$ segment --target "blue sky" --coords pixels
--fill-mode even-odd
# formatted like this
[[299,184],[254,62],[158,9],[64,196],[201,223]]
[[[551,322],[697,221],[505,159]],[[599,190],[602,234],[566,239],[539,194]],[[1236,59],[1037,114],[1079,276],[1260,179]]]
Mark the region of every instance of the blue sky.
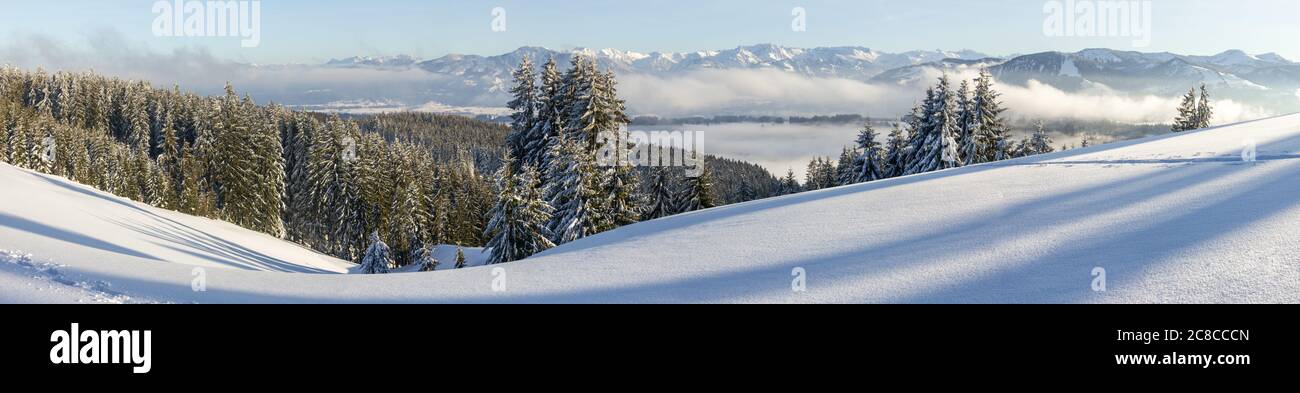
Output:
[[[641,51],[684,51],[731,48],[741,45],[768,43],[801,47],[855,45],[890,51],[918,49],[972,49],[995,55],[1096,47],[1210,55],[1228,49],[1242,49],[1252,53],[1277,52],[1294,60],[1300,59],[1300,23],[1296,19],[1300,4],[1291,0],[1153,0],[1151,46],[1134,48],[1131,38],[1048,37],[1043,33],[1044,0],[937,0],[775,1],[771,0],[617,1],[577,0],[488,1],[466,0],[444,1],[398,0],[348,1],[262,0],[262,44],[256,48],[242,48],[237,38],[191,38],[155,37],[151,30],[154,0],[6,1],[5,12],[0,13],[0,41],[30,40],[33,35],[51,38],[68,46],[86,45],[96,37],[116,34],[134,47],[166,51],[178,47],[199,48],[225,59],[257,63],[314,62],[355,55],[409,54],[430,58],[450,53],[497,55],[521,46],[620,48]],[[792,8],[803,7],[807,12],[807,32],[791,31]],[[506,10],[507,31],[492,32],[492,8],[499,6]]]

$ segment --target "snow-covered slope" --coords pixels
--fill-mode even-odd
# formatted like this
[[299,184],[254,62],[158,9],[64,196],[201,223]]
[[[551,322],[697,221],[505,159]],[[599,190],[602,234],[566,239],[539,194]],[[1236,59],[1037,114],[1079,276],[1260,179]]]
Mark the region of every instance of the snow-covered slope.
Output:
[[[521,262],[448,271],[368,276],[288,273],[281,271],[339,271],[338,262],[228,225],[147,209],[53,178],[2,166],[0,173],[0,249],[32,253],[0,264],[0,301],[345,302],[1300,302],[1300,114],[1182,133],[733,205],[642,223],[570,243]],[[206,263],[206,292],[191,291],[192,267],[172,260]],[[1258,162],[1242,162],[1243,145],[1256,144]],[[1106,291],[1094,291],[1095,268],[1105,269]],[[796,275],[805,279],[806,291],[791,290]]]

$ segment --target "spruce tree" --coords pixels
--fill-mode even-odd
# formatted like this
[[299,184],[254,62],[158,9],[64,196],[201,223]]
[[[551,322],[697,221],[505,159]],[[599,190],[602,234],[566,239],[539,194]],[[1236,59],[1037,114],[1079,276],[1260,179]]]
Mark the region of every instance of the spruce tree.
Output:
[[1029,138],[1024,145],[1023,151],[1025,156],[1050,153],[1055,151],[1055,148],[1051,146],[1053,142],[1047,133],[1044,122],[1040,120],[1035,123],[1035,132]]
[[717,206],[713,195],[712,182],[710,171],[707,166],[702,166],[702,171],[699,176],[692,178],[687,178],[687,184],[679,194],[679,199],[677,203],[680,208],[681,212],[689,212],[711,208]]
[[677,213],[677,209],[675,205],[674,180],[671,170],[667,167],[661,166],[657,166],[652,169],[652,173],[649,186],[649,203],[643,217],[646,221],[670,216]]
[[886,170],[884,167],[885,153],[882,149],[880,144],[876,141],[876,132],[870,124],[866,124],[863,129],[859,134],[856,141],[856,147],[859,153],[853,165],[854,168],[853,183],[868,182],[885,178]]
[[514,170],[518,171],[527,161],[527,157],[531,156],[529,149],[533,142],[533,131],[537,124],[537,112],[539,108],[537,94],[539,93],[534,72],[534,66],[530,56],[525,55],[517,69],[512,74],[515,84],[511,91],[513,98],[507,105],[512,111],[511,133],[507,136],[507,146],[512,156],[522,158],[516,161]]
[[565,123],[563,128],[565,136],[587,151],[594,152],[598,130],[607,123],[609,119],[603,118],[603,112],[599,111],[599,99],[600,93],[596,91],[600,87],[596,85],[597,71],[593,61],[582,55],[576,55],[572,58],[570,67],[564,75],[558,104],[564,116]]
[[369,239],[370,245],[365,252],[360,265],[360,272],[364,274],[381,274],[388,273],[390,267],[393,263],[390,248],[380,239],[378,231],[371,233]]
[[975,123],[976,115],[976,106],[971,94],[969,83],[963,79],[956,93],[957,117],[956,115],[957,129],[957,140],[959,160],[961,166],[969,165],[977,162],[978,146],[978,140],[975,135],[976,127]]
[[523,259],[556,245],[550,240],[551,234],[545,224],[551,219],[552,209],[542,198],[537,189],[537,171],[530,166],[524,166],[521,173],[515,173],[512,168],[515,160],[507,155],[504,159],[502,168],[498,171],[497,178],[499,191],[497,203],[491,213],[491,217],[484,236],[491,238],[485,246],[490,249],[489,264],[511,262]]
[[157,160],[164,182],[164,206],[169,209],[177,209],[180,204],[180,197],[182,182],[180,166],[180,144],[173,123],[171,112],[166,112],[163,116],[160,140],[157,144],[159,148],[159,154]]
[[[550,58],[544,65],[541,77],[541,84],[536,98],[538,110],[535,115],[533,128],[524,144],[525,156],[517,157],[522,163],[539,168],[547,168],[546,153],[551,147],[552,142],[557,140],[567,123],[567,118],[564,93],[564,77],[558,72],[554,58]],[[546,183],[545,174],[543,171],[542,185]]]
[[434,256],[434,249],[430,246],[426,245],[417,249],[416,255],[413,259],[420,272],[429,272],[436,271],[437,267],[440,263]]
[[1172,131],[1179,132],[1191,130],[1198,128],[1199,122],[1199,117],[1197,111],[1197,102],[1196,89],[1192,88],[1183,98],[1183,100],[1178,109],[1178,114],[1173,123]]
[[1207,87],[1203,83],[1200,88],[1200,95],[1197,106],[1196,113],[1196,127],[1197,129],[1210,127],[1213,116],[1213,111]]
[[835,167],[834,180],[834,186],[850,185],[856,183],[857,173],[858,168],[855,164],[859,157],[858,153],[854,150],[844,146]]
[[558,245],[598,233],[604,228],[608,228],[610,219],[605,215],[607,207],[603,205],[604,199],[600,188],[601,176],[594,162],[594,157],[582,148],[579,143],[566,136],[561,136],[548,156],[549,167],[547,177],[550,181],[545,198],[554,209],[554,214],[547,227],[553,237],[552,242]]
[[796,178],[792,168],[788,169],[787,173],[784,177],[780,179],[781,188],[780,193],[784,195],[796,194],[802,191],[802,187]]
[[915,151],[914,160],[910,163],[907,174],[923,173],[960,166],[956,140],[959,128],[956,122],[956,114],[955,99],[948,79],[945,74],[939,78],[939,82],[928,96],[927,102],[923,104],[922,122],[919,136],[913,138]]
[[906,148],[901,151],[905,154],[899,160],[905,164],[899,168],[899,176],[908,174],[908,170],[912,163],[916,161],[916,157],[925,141],[925,136],[928,135],[924,129],[926,120],[926,105],[930,102],[934,100],[934,88],[930,86],[925,93],[925,97],[921,104],[915,105],[910,112],[910,113],[904,116],[904,122],[907,126],[907,141]]
[[974,163],[993,162],[1011,158],[1011,146],[1009,130],[1002,115],[1006,110],[999,100],[1000,94],[993,89],[992,78],[987,69],[981,69],[980,73],[976,80],[974,95],[972,99],[973,108],[971,121],[975,147],[976,151]]
[[898,123],[894,123],[885,146],[884,178],[891,178],[904,175],[908,162],[906,161],[908,145],[908,140],[902,128]]
[[822,189],[825,185],[821,176],[821,157],[816,157],[812,160],[811,160],[806,168],[805,177],[805,186],[806,190],[811,191]]
[[[597,168],[602,171],[600,188],[604,191],[604,205],[608,208],[607,213],[610,227],[602,228],[602,231],[635,223],[640,220],[643,208],[642,196],[636,191],[640,188],[639,178],[628,162],[620,162],[611,167]],[[606,152],[609,148],[624,148],[629,147],[624,139],[613,139],[604,143],[614,144],[601,149]],[[627,151],[614,154],[626,155]],[[616,135],[620,133],[611,133]]]
[[320,246],[339,258],[354,260],[353,240],[359,236],[364,236],[364,228],[360,225],[361,211],[357,210],[360,197],[354,183],[356,145],[353,130],[337,117],[331,119],[319,132],[315,133],[311,146],[308,164],[308,203],[311,208],[312,236]]

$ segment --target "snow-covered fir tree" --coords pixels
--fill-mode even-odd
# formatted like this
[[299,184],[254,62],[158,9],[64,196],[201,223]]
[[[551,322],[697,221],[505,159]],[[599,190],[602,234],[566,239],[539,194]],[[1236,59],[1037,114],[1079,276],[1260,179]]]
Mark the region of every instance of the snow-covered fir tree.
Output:
[[789,168],[786,175],[780,179],[780,183],[781,187],[780,192],[783,195],[795,194],[803,191],[802,187],[796,178],[792,168]]
[[415,256],[413,259],[416,266],[418,266],[420,272],[429,272],[436,271],[437,267],[440,263],[434,256],[434,249],[430,246],[426,245],[417,249]]
[[[612,166],[599,168],[603,173],[600,186],[604,193],[604,205],[608,208],[607,213],[611,227],[601,229],[606,230],[635,223],[639,221],[642,214],[644,202],[638,191],[640,186],[638,177],[629,163],[618,157],[619,162]],[[615,149],[622,148],[623,152],[613,152],[621,157],[626,157],[632,147],[625,133],[616,132],[605,135],[621,135],[621,138],[612,138],[604,143],[609,145],[601,148],[602,155],[608,153]]]
[[454,268],[459,269],[466,267],[467,262],[462,248],[458,246],[455,257],[455,263]]
[[866,124],[860,132],[856,141],[856,148],[859,152],[853,165],[854,171],[854,183],[875,181],[886,177],[885,160],[885,152],[876,140],[877,136],[876,131],[870,124]]
[[605,200],[600,188],[602,176],[594,161],[594,157],[579,145],[580,142],[562,135],[554,145],[547,159],[550,166],[547,170],[549,182],[546,192],[546,200],[554,210],[553,216],[547,227],[553,237],[552,242],[558,245],[598,233],[604,228],[610,227]]
[[[556,140],[567,124],[567,116],[564,97],[564,80],[557,68],[554,58],[550,58],[543,66],[541,77],[541,83],[536,97],[537,109],[533,123],[533,128],[523,145],[524,155],[516,158],[522,163],[539,168],[547,168],[546,154],[552,142]],[[545,172],[541,183],[546,183]]]
[[651,220],[670,216],[676,214],[678,210],[675,205],[675,181],[671,171],[668,167],[662,166],[657,166],[651,169],[652,173],[650,180],[649,187],[648,204],[645,210],[643,218],[646,220]]
[[958,88],[955,101],[957,114],[956,118],[957,136],[956,141],[958,146],[959,160],[961,166],[969,165],[978,161],[976,157],[978,153],[978,140],[975,134],[976,128],[975,124],[976,114],[976,109],[968,81],[963,80]]
[[274,235],[278,237],[283,236],[282,209],[282,196],[284,188],[283,153],[278,130],[270,127],[270,123],[255,110],[251,98],[238,99],[233,88],[227,85],[226,96],[220,101],[220,114],[217,120],[214,145],[214,165],[217,184],[217,203],[224,219],[242,226]]
[[711,208],[716,206],[716,201],[713,195],[713,187],[710,172],[707,166],[701,165],[701,172],[698,177],[691,178],[687,178],[687,183],[680,192],[677,204],[682,212],[689,212]]
[[821,157],[816,157],[807,165],[805,176],[805,190],[812,191],[832,187],[834,186],[834,173],[833,166],[828,160]]
[[174,210],[179,209],[180,201],[181,172],[180,167],[180,141],[176,133],[171,113],[167,112],[163,116],[161,130],[158,143],[159,149],[157,160],[161,175],[165,183],[161,188],[165,194],[163,203],[161,207]]
[[1200,87],[1200,96],[1198,100],[1196,111],[1196,123],[1195,125],[1197,129],[1210,127],[1213,116],[1213,110],[1208,91],[1206,86],[1203,82]]
[[533,133],[539,117],[537,113],[540,107],[538,98],[539,90],[531,56],[525,55],[518,67],[512,74],[514,81],[514,85],[510,91],[513,98],[508,102],[507,107],[512,110],[511,117],[511,132],[507,137],[507,147],[513,157],[523,157],[515,162],[515,171],[519,170],[527,161],[527,157],[532,156],[529,149],[537,145],[533,138],[537,135]]
[[604,96],[597,81],[599,72],[594,60],[582,55],[575,55],[571,61],[570,69],[565,72],[562,85],[561,100],[567,120],[564,128],[566,136],[590,153],[597,149],[596,145],[599,130],[607,129],[614,120],[606,116],[609,109],[602,100]]
[[517,261],[555,246],[550,239],[552,235],[546,225],[552,217],[552,210],[549,204],[542,199],[537,186],[537,171],[530,166],[523,166],[521,172],[517,173],[512,169],[515,160],[508,155],[503,161],[503,165],[497,175],[499,193],[497,202],[491,213],[491,218],[487,226],[485,236],[490,238],[486,245],[490,252],[488,263],[493,264]]
[[959,128],[958,127],[955,100],[948,77],[944,75],[939,78],[939,82],[927,95],[927,101],[923,104],[922,121],[918,136],[913,139],[914,157],[907,170],[907,174],[916,174],[951,168],[960,166],[957,142]]
[[1093,134],[1085,134],[1081,139],[1080,144],[1080,148],[1085,148],[1093,146],[1097,144],[1097,136]]
[[909,147],[908,143],[908,139],[902,127],[898,123],[894,123],[888,137],[885,147],[884,171],[883,178],[891,178],[904,175],[908,163],[906,160],[908,155],[907,151]]
[[360,221],[363,211],[358,209],[360,196],[355,183],[355,157],[356,153],[355,130],[337,118],[332,118],[322,129],[315,133],[311,146],[307,170],[308,186],[304,204],[311,207],[308,214],[312,223],[308,231],[313,242],[323,245],[330,253],[343,259],[355,260],[354,239],[366,235]]
[[377,231],[374,231],[369,238],[370,245],[366,250],[360,264],[360,272],[364,274],[383,274],[388,272],[393,263],[391,252],[387,244],[381,240]]
[[1050,153],[1056,151],[1052,145],[1052,141],[1046,130],[1044,122],[1040,120],[1035,123],[1035,131],[1026,141],[1022,149],[1022,155],[1026,156]]
[[855,150],[844,146],[836,164],[834,185],[839,186],[848,185],[856,183],[858,167],[855,164],[859,157],[859,153]]
[[976,80],[972,101],[971,120],[973,134],[977,151],[973,163],[993,162],[1011,158],[1012,143],[1010,139],[1010,131],[1002,115],[1006,110],[999,100],[1000,94],[994,90],[992,77],[987,69],[981,69],[980,73]]
[[923,130],[926,122],[925,113],[926,112],[925,105],[934,99],[934,88],[930,86],[925,93],[925,97],[921,103],[913,106],[910,112],[904,116],[904,122],[906,126],[907,143],[900,161],[905,164],[899,168],[899,176],[908,174],[908,170],[912,163],[916,160],[916,156],[919,152],[918,147],[924,143],[924,138],[926,134]]
[[1172,131],[1179,132],[1197,129],[1200,123],[1198,111],[1198,105],[1196,89],[1192,88],[1184,97],[1177,110],[1178,114],[1174,120]]

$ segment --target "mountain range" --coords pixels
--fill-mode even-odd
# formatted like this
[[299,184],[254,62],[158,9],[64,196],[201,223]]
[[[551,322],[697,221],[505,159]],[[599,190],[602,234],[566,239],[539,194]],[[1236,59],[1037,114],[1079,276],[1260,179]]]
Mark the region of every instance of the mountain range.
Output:
[[730,49],[692,52],[644,53],[614,49],[590,49],[556,50],[539,47],[523,47],[506,54],[491,56],[453,54],[426,60],[410,56],[358,57],[331,60],[320,66],[331,68],[392,70],[420,70],[428,73],[432,82],[413,96],[365,98],[418,105],[431,101],[457,106],[504,106],[513,70],[525,56],[531,56],[539,66],[550,57],[563,67],[578,53],[596,59],[600,66],[622,76],[635,74],[670,77],[705,71],[750,70],[775,70],[809,77],[843,79],[890,85],[926,85],[937,72],[988,68],[1000,82],[1023,85],[1032,79],[1068,92],[1100,87],[1133,94],[1176,95],[1204,82],[1220,96],[1264,105],[1279,97],[1293,98],[1300,87],[1300,64],[1273,53],[1253,55],[1236,49],[1211,56],[1184,55],[1164,52],[1150,53],[1104,49],[1088,49],[1076,52],[1047,52],[998,57],[970,50],[952,51],[922,50],[893,53],[862,47],[792,48],[767,43]]

